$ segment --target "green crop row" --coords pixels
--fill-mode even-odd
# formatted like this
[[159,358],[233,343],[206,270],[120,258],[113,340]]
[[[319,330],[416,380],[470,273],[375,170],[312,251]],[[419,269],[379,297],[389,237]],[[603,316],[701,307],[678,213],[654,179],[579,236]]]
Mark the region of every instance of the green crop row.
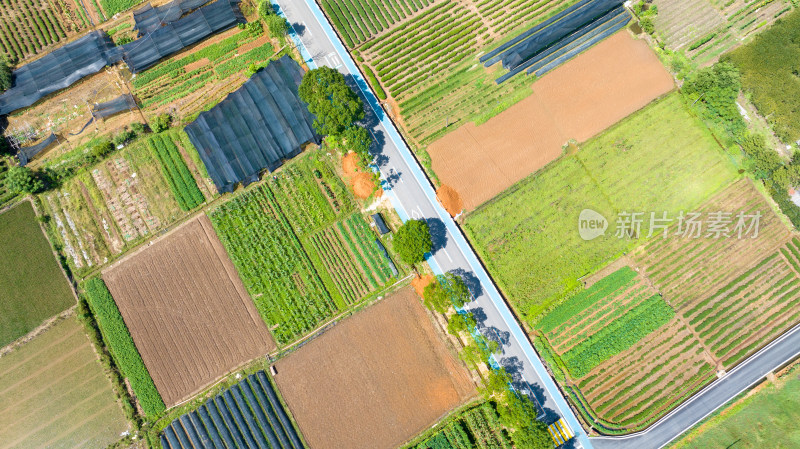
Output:
[[574,317],[589,309],[598,302],[618,291],[622,290],[633,283],[638,273],[626,266],[598,281],[589,288],[566,300],[552,311],[546,315],[536,324],[536,328],[544,333],[548,333],[565,323]]
[[332,314],[337,308],[333,299],[290,223],[281,211],[281,205],[285,206],[290,200],[284,196],[280,196],[280,205],[269,185],[263,185],[246,192],[225,203],[210,214],[211,221],[262,316],[272,329],[277,341],[284,344],[310,330]]
[[205,201],[205,197],[199,189],[194,179],[177,147],[168,135],[159,134],[153,136],[148,139],[148,146],[154,156],[160,163],[164,177],[177,201],[182,210],[187,211],[193,209]]
[[356,241],[361,251],[369,262],[373,272],[378,276],[378,280],[382,283],[392,276],[391,270],[387,261],[376,241],[377,237],[369,228],[361,216],[354,215],[349,218],[346,223],[351,235],[356,236]]
[[[326,269],[331,275],[337,288],[349,305],[356,302],[367,289],[367,283],[363,275],[355,267],[352,255],[344,248],[340,236],[335,231],[325,230],[310,237],[311,242],[321,258]],[[371,287],[375,288],[374,282],[369,278]]]
[[116,363],[129,381],[131,387],[146,415],[155,415],[165,410],[165,405],[137,349],[126,325],[113,298],[102,280],[98,278],[92,278],[83,284],[87,301],[95,317],[104,339]]
[[423,6],[427,6],[432,0],[322,0],[321,5],[348,46],[352,48],[376,34],[384,30],[413,13]]
[[500,422],[497,412],[493,404],[489,402],[485,402],[454,417],[437,432],[428,438],[414,446],[413,449],[512,449],[512,444]]
[[372,70],[368,66],[363,66],[364,71],[366,75],[368,81],[372,89],[380,100],[386,100],[387,96],[385,92],[377,78]]
[[675,314],[674,310],[658,295],[654,295],[610,324],[569,350],[562,357],[571,374],[576,378],[581,378],[602,362],[627,349],[644,337],[668,322]]

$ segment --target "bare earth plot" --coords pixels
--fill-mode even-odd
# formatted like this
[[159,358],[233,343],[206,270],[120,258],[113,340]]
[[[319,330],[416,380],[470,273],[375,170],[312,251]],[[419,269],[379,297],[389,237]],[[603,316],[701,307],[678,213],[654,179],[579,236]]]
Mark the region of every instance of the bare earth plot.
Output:
[[120,407],[117,403],[108,380],[81,326],[75,317],[69,317],[57,323],[41,335],[0,359],[0,448],[82,448],[93,449],[105,447],[120,438],[120,434],[127,429],[127,423]]
[[276,382],[300,428],[311,448],[386,449],[396,447],[413,437],[474,394],[475,390],[466,370],[444,347],[423,307],[411,289],[406,288],[347,320],[276,364],[277,371]]
[[187,223],[165,237],[104,271],[103,277],[118,306],[144,362],[167,406],[172,406],[200,390],[231,370],[252,359],[265,354],[275,347],[266,326],[260,317],[218,239],[207,217],[203,215]]
[[433,163],[433,167],[443,184],[451,186],[461,194],[465,209],[472,210],[559,156],[565,143],[572,138],[580,142],[589,139],[633,112],[644,107],[654,99],[672,90],[674,81],[645,42],[636,40],[623,30],[541,78],[532,85],[534,94],[480,126],[469,122],[428,146]]

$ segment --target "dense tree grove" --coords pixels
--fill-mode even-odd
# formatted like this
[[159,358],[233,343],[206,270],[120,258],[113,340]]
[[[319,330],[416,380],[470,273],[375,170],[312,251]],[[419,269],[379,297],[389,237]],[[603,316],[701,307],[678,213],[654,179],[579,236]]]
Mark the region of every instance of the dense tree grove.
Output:
[[452,273],[447,273],[443,275],[440,275],[424,289],[424,300],[426,307],[440,313],[445,313],[452,307],[462,307],[467,303],[471,301],[472,297],[463,279],[459,276]]
[[430,252],[432,248],[432,241],[429,226],[424,220],[409,220],[402,225],[394,235],[393,246],[395,251],[402,260],[409,265],[413,265],[423,261],[425,253]]
[[299,96],[309,107],[309,111],[316,116],[314,126],[317,132],[323,135],[341,136],[345,130],[356,122],[363,119],[365,115],[363,105],[360,99],[346,83],[344,76],[338,71],[328,67],[321,67],[306,73],[299,87]]

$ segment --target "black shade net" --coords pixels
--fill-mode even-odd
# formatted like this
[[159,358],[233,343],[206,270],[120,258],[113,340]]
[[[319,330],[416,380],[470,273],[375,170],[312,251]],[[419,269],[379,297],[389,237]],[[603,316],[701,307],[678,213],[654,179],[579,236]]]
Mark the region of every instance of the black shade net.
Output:
[[137,107],[135,100],[131,94],[125,94],[106,102],[97,104],[92,107],[92,115],[96,117],[106,118],[122,112],[131,110]]
[[161,6],[153,7],[150,3],[134,11],[133,14],[135,24],[134,28],[138,30],[140,37],[154,31],[165,24],[178,20],[185,14],[198,8],[209,2],[209,0],[175,0]]
[[201,113],[195,121],[187,125],[185,129],[206,167],[219,192],[231,192],[239,182],[247,184],[258,180],[261,172],[265,169],[272,171],[281,165],[284,160],[299,154],[303,144],[313,141],[319,142],[319,137],[314,131],[312,125],[314,118],[298,95],[298,88],[303,75],[303,69],[288,56],[284,56],[253,75],[245,84],[209,111]]
[[51,132],[50,136],[41,142],[35,145],[26,147],[20,147],[17,156],[19,160],[19,166],[25,166],[32,159],[41,152],[57,141],[57,136]]

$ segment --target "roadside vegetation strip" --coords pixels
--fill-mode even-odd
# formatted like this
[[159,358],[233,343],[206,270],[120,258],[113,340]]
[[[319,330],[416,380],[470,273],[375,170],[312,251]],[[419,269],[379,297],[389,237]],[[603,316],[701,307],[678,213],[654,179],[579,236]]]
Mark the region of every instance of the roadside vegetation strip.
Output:
[[0,347],[4,346],[34,330],[47,319],[65,310],[76,303],[68,282],[63,274],[48,242],[41,230],[37,216],[30,202],[25,201],[0,214],[0,307],[3,311],[0,315]]
[[160,134],[149,137],[148,145],[153,155],[161,165],[163,175],[170,187],[180,207],[185,211],[193,209],[205,201],[205,197],[199,189],[186,163],[172,139],[170,134]]
[[420,442],[411,446],[406,446],[405,449],[512,449],[512,443],[500,421],[494,402],[485,402],[447,418],[444,425],[437,426],[438,430],[426,437]]
[[82,284],[87,300],[96,318],[98,324],[116,363],[128,379],[141,407],[146,415],[156,415],[165,410],[165,405],[136,347],[125,323],[114,300],[103,281],[98,278],[92,278]]

